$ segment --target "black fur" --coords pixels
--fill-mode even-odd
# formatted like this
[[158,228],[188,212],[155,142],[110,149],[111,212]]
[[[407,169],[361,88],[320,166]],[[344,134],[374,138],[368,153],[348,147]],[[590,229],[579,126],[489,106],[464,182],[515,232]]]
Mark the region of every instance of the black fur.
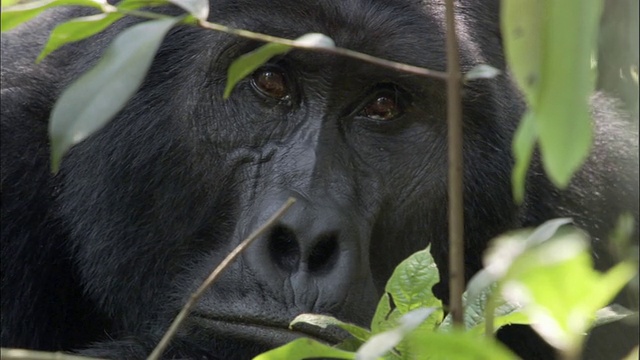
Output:
[[[78,8],[56,9],[2,36],[1,190],[2,194],[2,347],[73,351],[117,359],[139,359],[148,354],[191,293],[230,250],[293,195],[299,200],[273,230],[244,253],[206,294],[165,355],[169,358],[225,359],[246,358],[294,337],[283,329],[292,318],[302,312],[326,313],[366,326],[386,280],[399,261],[430,243],[446,280],[447,234],[445,84],[440,80],[422,78],[327,54],[296,51],[272,61],[285,73],[292,92],[291,100],[280,102],[258,95],[248,78],[239,84],[228,101],[221,100],[228,66],[235,58],[261,44],[220,33],[181,26],[169,32],[140,91],[108,126],[71,150],[57,176],[50,175],[47,124],[52,106],[64,87],[95,63],[114,35],[138,20],[123,19],[97,37],[61,48],[38,65],[33,63],[55,23],[86,13]],[[596,139],[592,156],[567,191],[557,192],[544,177],[537,159],[530,170],[526,203],[516,208],[510,196],[511,139],[525,106],[507,74],[467,84],[464,93],[466,264],[468,278],[480,268],[480,256],[489,239],[509,229],[538,224],[549,218],[571,216],[594,237],[600,267],[609,264],[602,242],[623,210],[638,216],[638,131],[620,116],[612,102],[600,94],[594,98]],[[212,1],[211,20],[291,39],[309,32],[321,32],[333,38],[338,45],[388,59],[439,70],[445,70],[444,9],[440,1],[395,1],[219,0]],[[483,62],[505,69],[497,20],[497,1],[457,1],[463,70]],[[394,92],[406,111],[393,121],[374,121],[358,113],[382,85]],[[501,338],[526,358],[546,358],[551,353],[528,329],[514,327],[501,332]],[[605,354],[626,350],[606,343]],[[446,282],[435,291],[446,299]]]

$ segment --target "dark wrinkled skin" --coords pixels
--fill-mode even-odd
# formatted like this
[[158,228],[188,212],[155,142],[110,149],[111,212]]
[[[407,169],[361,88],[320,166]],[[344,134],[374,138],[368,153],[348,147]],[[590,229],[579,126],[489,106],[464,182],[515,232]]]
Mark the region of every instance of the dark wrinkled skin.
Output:
[[[260,44],[211,31],[178,26],[168,34],[140,91],[108,126],[72,149],[64,159],[59,175],[50,174],[47,123],[53,104],[63,88],[95,63],[113,36],[133,22],[124,19],[97,37],[59,49],[37,66],[33,63],[54,24],[85,12],[75,7],[46,13],[34,21],[2,36],[2,266],[2,346],[69,351],[115,359],[142,359],[150,352],[185,301],[222,258],[291,196],[299,200],[271,231],[245,252],[207,292],[165,354],[167,358],[212,359],[244,359],[301,335],[285,331],[288,322],[301,312],[329,313],[343,320],[367,325],[388,276],[399,261],[429,243],[446,280],[447,247],[445,83],[440,80],[423,78],[325,54],[297,51],[271,61],[285,74],[291,93],[290,101],[276,101],[260,95],[247,77],[226,101],[221,98],[230,62]],[[481,267],[480,256],[489,239],[507,230],[534,225],[555,217],[570,216],[593,236],[598,266],[606,267],[610,261],[602,242],[623,210],[638,216],[638,131],[615,108],[615,103],[601,95],[594,97],[596,139],[593,154],[567,191],[557,192],[544,177],[537,159],[531,167],[525,204],[517,208],[510,196],[511,138],[525,107],[508,75],[466,84],[464,95],[466,279]],[[443,5],[436,2],[359,0],[343,1],[242,0],[213,2],[210,20],[291,39],[309,32],[322,32],[341,46],[388,59],[444,71]],[[495,1],[458,1],[462,69],[484,62],[504,70]],[[526,358],[549,358],[552,351],[525,327],[508,327],[499,337]],[[392,87],[403,108],[402,115],[390,121],[377,121],[362,115],[361,110],[383,88]],[[614,341],[637,338],[637,328],[603,331],[601,344],[587,354],[593,358],[615,358],[628,350]],[[446,282],[433,289],[446,300]],[[318,338],[330,340],[334,334],[314,333]]]

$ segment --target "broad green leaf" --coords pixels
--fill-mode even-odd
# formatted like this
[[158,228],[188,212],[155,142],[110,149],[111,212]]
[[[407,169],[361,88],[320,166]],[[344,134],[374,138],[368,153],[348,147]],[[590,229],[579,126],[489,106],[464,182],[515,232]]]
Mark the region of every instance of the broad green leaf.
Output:
[[74,5],[91,7],[101,9],[107,4],[106,0],[40,0],[16,5],[2,9],[1,18],[1,31],[4,32],[10,30],[19,25],[30,20],[46,10],[53,7]]
[[[468,296],[470,287],[477,280],[482,277],[481,272],[469,281],[468,290],[463,294],[464,316],[464,324],[466,330],[478,335],[484,335],[486,326],[486,308],[489,301],[493,301],[494,312],[492,328],[494,332],[503,326],[511,324],[529,324],[529,320],[527,315],[521,312],[521,308],[520,304],[510,302],[502,298],[500,294],[496,291],[498,288],[498,284],[493,282],[479,290],[473,297]],[[451,331],[453,327],[452,324],[452,318],[449,313],[438,328],[439,331]],[[495,298],[490,300],[491,295]]]
[[531,320],[532,326],[547,342],[560,349],[571,352],[579,349],[584,339],[583,335],[593,324],[597,310],[606,305],[634,275],[637,271],[634,266],[628,263],[620,263],[603,275],[593,269],[588,240],[583,232],[577,230],[569,231],[565,229],[551,240],[530,248],[514,260],[505,278],[502,292],[505,298],[523,305],[523,312],[527,314]]
[[[137,10],[143,8],[149,8],[167,5],[169,2],[169,0],[124,0],[117,3],[117,9],[121,11],[128,11]],[[155,14],[158,15],[160,14]]]
[[561,228],[563,226],[571,223],[571,219],[565,218],[560,218],[547,221],[533,230],[529,229],[523,229],[502,235],[492,240],[489,245],[483,256],[483,262],[485,271],[489,273],[492,280],[501,280],[511,269],[512,263],[526,251],[545,242],[549,241],[554,238]]
[[560,230],[564,225],[568,225],[572,223],[572,219],[568,218],[555,218],[547,221],[536,228],[526,237],[525,243],[527,248],[541,244],[552,239]]
[[597,311],[595,315],[595,319],[592,325],[592,327],[602,326],[603,325],[614,322],[633,316],[637,317],[639,312],[634,312],[620,305],[616,304],[612,304]]
[[182,8],[192,15],[197,19],[206,21],[208,17],[209,13],[209,0],[168,0],[172,3]]
[[398,265],[387,283],[384,294],[379,303],[371,324],[372,333],[378,333],[397,326],[398,319],[403,315],[414,309],[425,307],[432,307],[436,308],[432,316],[422,325],[431,329],[441,322],[443,317],[442,302],[432,294],[432,287],[440,281],[438,270],[434,260],[429,251],[430,247],[425,250],[418,251]]
[[168,30],[181,20],[181,18],[169,18],[141,23],[125,30],[114,40],[96,66],[84,74],[64,91],[53,108],[49,126],[52,150],[52,171],[57,172],[62,157],[67,150],[101,128],[123,108],[140,86],[163,39]]
[[527,173],[535,147],[537,139],[536,124],[536,120],[530,111],[526,113],[521,121],[515,134],[512,146],[515,160],[515,164],[512,173],[512,192],[514,200],[518,204],[523,204],[525,193],[525,184]]
[[227,83],[224,92],[223,98],[226,99],[230,96],[233,89],[237,84],[239,82],[273,57],[290,51],[292,47],[283,44],[269,43],[240,57],[232,63],[228,70],[228,74]]
[[408,335],[406,339],[408,349],[410,349],[409,353],[402,358],[406,359],[427,360],[438,360],[442,359],[453,360],[466,360],[470,359],[479,360],[514,360],[519,358],[516,355],[510,352],[505,346],[491,338],[481,336],[468,332],[463,332],[458,330],[454,330],[450,332],[434,332],[425,334],[416,332]]
[[464,76],[464,81],[470,81],[480,79],[490,79],[498,76],[501,72],[500,70],[486,64],[479,64],[467,72]]
[[590,62],[592,51],[596,45],[598,25],[602,7],[602,0],[564,0],[562,1],[545,1],[545,32],[542,71],[543,75],[540,86],[539,102],[535,105],[533,111],[535,116],[544,168],[550,180],[558,187],[563,188],[567,186],[574,172],[578,170],[588,155],[592,140],[592,126],[590,112],[589,97],[595,87],[590,78]]
[[626,258],[635,256],[635,259],[629,259],[637,261],[638,251],[636,248],[634,251],[631,240],[635,231],[635,221],[633,216],[629,213],[624,213],[618,218],[616,226],[612,235],[610,236],[609,249],[616,259],[621,260]]
[[314,314],[308,314],[304,313],[297,316],[289,325],[290,328],[299,323],[305,323],[317,326],[325,329],[328,326],[336,326],[348,332],[357,339],[363,341],[368,340],[371,335],[368,330],[353,324],[343,322],[331,316]]
[[124,16],[119,13],[104,13],[85,17],[76,18],[56,26],[53,30],[45,47],[35,62],[39,62],[52,52],[65,44],[78,41],[87,38],[96,34],[103,30],[111,24]]
[[316,33],[309,33],[298,38],[294,41],[292,46],[274,43],[269,43],[259,48],[241,56],[232,63],[228,70],[227,84],[225,88],[223,97],[227,99],[236,85],[240,81],[250,74],[265,63],[270,59],[275,56],[286,53],[294,47],[315,48],[330,48],[335,46],[332,40],[325,35]]
[[355,353],[360,347],[364,342],[352,336],[351,336],[333,347],[341,350],[353,352]]
[[635,347],[623,360],[638,360],[640,357],[640,349],[639,347]]
[[501,26],[506,57],[511,71],[520,87],[523,91],[528,103],[534,107],[537,103],[537,94],[541,77],[542,61],[544,40],[543,36],[545,7],[546,1],[536,0],[501,0]]
[[1,0],[0,5],[3,8],[14,5],[17,3],[18,3],[19,0]]
[[355,353],[334,348],[314,340],[307,338],[299,338],[287,344],[259,355],[253,358],[255,360],[284,360],[282,359],[293,360],[315,358],[350,359],[355,359]]
[[356,359],[361,360],[375,360],[391,351],[395,347],[404,339],[406,335],[413,331],[425,321],[437,308],[420,308],[410,311],[399,318],[398,326],[384,332],[373,335],[356,353]]

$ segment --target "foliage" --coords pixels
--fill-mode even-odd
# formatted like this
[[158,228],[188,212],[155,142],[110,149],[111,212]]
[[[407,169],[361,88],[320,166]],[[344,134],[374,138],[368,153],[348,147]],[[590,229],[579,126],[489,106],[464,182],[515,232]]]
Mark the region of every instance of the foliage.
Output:
[[[388,282],[370,326],[370,330],[323,315],[302,314],[291,322],[291,328],[302,322],[321,327],[336,326],[350,333],[353,337],[334,347],[309,339],[302,338],[261,355],[255,359],[299,359],[312,356],[348,359],[464,359],[469,358],[512,359],[516,356],[491,337],[501,327],[511,323],[530,324],[547,341],[565,354],[579,354],[585,332],[593,326],[630,316],[628,311],[614,306],[601,310],[637,272],[633,263],[623,261],[603,275],[593,269],[586,236],[568,225],[569,220],[559,219],[544,224],[535,230],[523,230],[497,238],[485,255],[485,268],[469,283],[464,296],[464,329],[456,328],[431,289],[439,280],[438,271],[428,249],[416,253],[399,265]],[[236,60],[229,68],[225,97],[230,96],[235,84],[271,58],[297,47],[312,50],[335,49],[334,42],[323,34],[307,34],[293,41],[207,23],[209,5],[207,0],[125,0],[114,6],[102,0],[42,0],[9,6],[17,1],[2,0],[2,31],[11,30],[52,7],[73,5],[94,8],[97,14],[68,21],[55,27],[37,62],[64,45],[96,35],[127,14],[151,20],[133,26],[119,34],[96,65],[65,90],[55,106],[50,121],[52,168],[56,172],[65,152],[104,126],[124,107],[140,86],[165,35],[177,24],[196,25],[262,40],[268,43]],[[515,199],[522,202],[526,174],[536,143],[540,148],[545,170],[554,184],[564,188],[587,156],[592,139],[588,100],[593,88],[589,72],[601,4],[601,0],[521,1],[504,0],[501,15],[508,64],[530,107],[515,136],[513,147],[516,163],[513,173],[513,191]],[[138,9],[170,3],[182,7],[190,16],[169,17]],[[466,73],[465,82],[496,76],[498,72],[486,64]],[[555,296],[561,290],[566,296]]]
[[[579,353],[586,332],[594,326],[622,319],[635,313],[618,306],[603,308],[637,272],[635,263],[623,261],[602,275],[593,268],[586,234],[570,225],[569,219],[557,219],[548,222],[535,229],[525,229],[495,238],[484,257],[485,268],[469,283],[465,293],[464,330],[454,327],[449,315],[443,319],[442,303],[431,293],[431,287],[439,282],[438,271],[428,249],[417,252],[399,265],[388,282],[371,324],[371,331],[326,316],[305,314],[296,318],[290,326],[303,322],[322,327],[337,326],[349,332],[360,346],[356,352],[341,353],[340,359],[469,359],[516,359],[515,355],[492,338],[493,333],[503,326],[511,324],[530,324],[547,341],[562,352],[572,355]],[[283,351],[300,345],[291,343],[261,355],[260,360],[279,359]],[[313,343],[318,352],[313,356],[325,356],[342,345],[334,347]],[[292,351],[287,359],[305,359]],[[354,339],[348,339],[351,347]]]
[[574,172],[578,170],[588,154],[592,140],[592,128],[588,101],[594,85],[590,75],[591,67],[590,60],[596,41],[598,24],[602,6],[601,0],[587,0],[545,1],[531,0],[517,1],[503,0],[501,17],[506,57],[515,78],[523,92],[528,104],[528,110],[514,139],[513,147],[516,163],[513,174],[513,197],[520,203],[524,197],[524,183],[527,169],[536,143],[540,146],[545,171],[555,185],[562,188],[567,186]]

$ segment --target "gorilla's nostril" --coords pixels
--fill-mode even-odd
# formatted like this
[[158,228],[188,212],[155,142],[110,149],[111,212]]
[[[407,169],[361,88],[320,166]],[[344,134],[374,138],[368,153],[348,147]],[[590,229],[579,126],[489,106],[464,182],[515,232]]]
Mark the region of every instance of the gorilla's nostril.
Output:
[[282,269],[288,271],[293,271],[297,269],[300,258],[300,249],[297,241],[296,236],[292,230],[282,225],[277,225],[270,232],[268,240],[268,245],[269,253],[273,261]]
[[316,272],[331,268],[331,267],[337,260],[339,247],[338,244],[338,236],[337,232],[331,232],[320,237],[317,242],[311,250],[308,260],[308,272]]

